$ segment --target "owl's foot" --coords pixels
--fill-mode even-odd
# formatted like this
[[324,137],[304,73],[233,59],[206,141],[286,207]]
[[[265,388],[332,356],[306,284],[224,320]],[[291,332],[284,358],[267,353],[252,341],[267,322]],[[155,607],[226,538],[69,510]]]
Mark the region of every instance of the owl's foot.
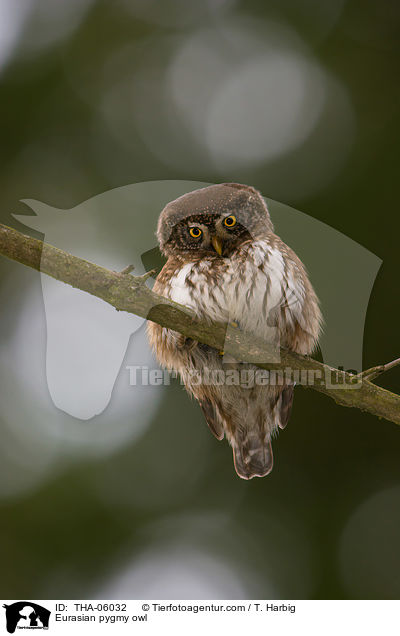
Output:
[[190,352],[191,351],[198,345],[198,341],[186,337],[181,334],[177,337],[177,341],[176,343],[178,347],[186,350]]

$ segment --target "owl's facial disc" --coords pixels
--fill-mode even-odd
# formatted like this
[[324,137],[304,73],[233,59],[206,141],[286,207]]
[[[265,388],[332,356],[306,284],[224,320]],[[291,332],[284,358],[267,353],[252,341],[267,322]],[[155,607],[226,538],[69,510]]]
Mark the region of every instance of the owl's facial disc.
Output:
[[228,257],[246,240],[252,238],[247,229],[243,226],[235,215],[226,213],[217,215],[204,213],[191,216],[177,223],[174,227],[167,245],[169,251],[176,253],[186,254],[191,257],[195,256],[201,258],[213,256]]

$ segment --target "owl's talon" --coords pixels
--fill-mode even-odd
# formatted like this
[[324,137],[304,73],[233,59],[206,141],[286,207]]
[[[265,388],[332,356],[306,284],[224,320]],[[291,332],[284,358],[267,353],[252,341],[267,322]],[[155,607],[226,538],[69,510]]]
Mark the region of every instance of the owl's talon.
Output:
[[219,351],[219,355],[222,356],[224,355],[224,351]]
[[198,341],[188,338],[181,334],[177,338],[176,343],[178,348],[184,349],[188,352],[191,352],[198,345]]
[[188,351],[190,352],[198,346],[198,341],[194,340],[193,341],[187,344],[186,346]]
[[232,321],[230,324],[235,328],[238,328],[239,326],[237,322]]

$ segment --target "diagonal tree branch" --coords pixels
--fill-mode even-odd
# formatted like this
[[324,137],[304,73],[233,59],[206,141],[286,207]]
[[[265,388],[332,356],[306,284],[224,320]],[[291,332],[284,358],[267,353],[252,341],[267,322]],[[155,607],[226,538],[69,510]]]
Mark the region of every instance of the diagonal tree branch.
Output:
[[400,425],[400,396],[373,384],[370,379],[398,364],[398,360],[366,371],[357,375],[352,375],[309,358],[284,349],[280,349],[280,363],[259,362],[271,359],[271,347],[261,340],[234,327],[227,330],[227,324],[199,321],[189,309],[154,293],[146,285],[147,275],[135,277],[130,274],[133,266],[129,266],[119,273],[114,272],[63,251],[41,241],[25,235],[0,223],[0,254],[100,298],[118,310],[135,314],[181,333],[185,336],[220,350],[223,346],[225,352],[242,361],[252,362],[262,369],[286,371],[297,383],[301,374],[300,384],[323,393],[342,406],[355,407]]

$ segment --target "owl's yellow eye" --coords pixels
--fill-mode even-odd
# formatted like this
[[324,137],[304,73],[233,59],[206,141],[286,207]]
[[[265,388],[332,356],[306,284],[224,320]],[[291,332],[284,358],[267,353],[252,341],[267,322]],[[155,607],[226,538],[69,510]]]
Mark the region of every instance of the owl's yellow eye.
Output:
[[193,227],[189,229],[189,231],[190,235],[194,238],[200,238],[200,237],[202,234],[202,230],[198,227]]
[[224,219],[224,225],[229,228],[231,228],[235,226],[237,222],[236,218],[234,215],[230,215]]

